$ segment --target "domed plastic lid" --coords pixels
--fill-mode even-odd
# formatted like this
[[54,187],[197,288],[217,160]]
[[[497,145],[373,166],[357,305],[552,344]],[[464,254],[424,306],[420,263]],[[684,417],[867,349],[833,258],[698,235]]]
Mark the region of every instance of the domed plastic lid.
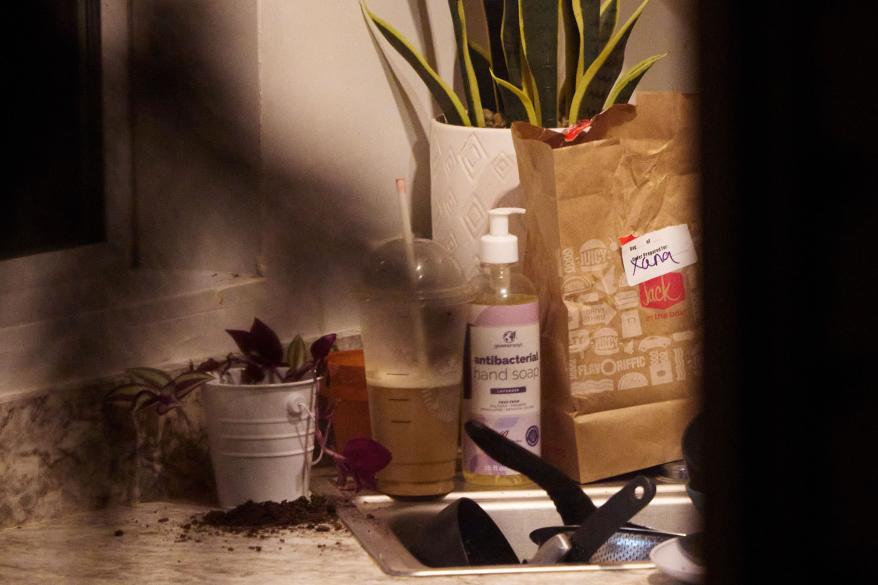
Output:
[[412,259],[403,238],[395,238],[381,245],[370,255],[363,273],[361,295],[378,300],[382,297],[398,301],[404,298],[435,302],[446,304],[456,304],[468,302],[472,297],[472,292],[457,261],[443,248],[432,240],[422,239],[413,239]]

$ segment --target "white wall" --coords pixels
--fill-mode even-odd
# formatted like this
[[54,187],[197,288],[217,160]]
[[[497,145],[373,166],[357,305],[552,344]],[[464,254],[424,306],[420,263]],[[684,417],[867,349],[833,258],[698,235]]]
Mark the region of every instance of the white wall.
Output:
[[[405,176],[415,197],[414,230],[426,235],[429,231],[429,172],[426,122],[433,113],[429,95],[419,81],[402,90],[383,61],[356,0],[338,0],[310,3],[306,11],[299,3],[280,0],[262,0],[260,18],[260,60],[262,87],[262,154],[267,180],[264,188],[266,232],[261,265],[267,274],[289,279],[290,289],[299,292],[290,312],[295,313],[303,306],[311,321],[307,326],[329,331],[358,325],[358,318],[350,293],[369,246],[397,233],[399,229],[394,179]],[[414,39],[421,39],[419,23],[428,17],[418,9],[419,2],[373,0],[369,5]],[[290,320],[299,322],[303,316],[291,313]]]
[[[667,56],[654,65],[638,86],[642,90],[672,90],[690,92],[698,92],[697,51],[697,38],[694,32],[696,0],[652,0],[637,23],[627,45],[623,71],[646,58],[659,53],[668,52]],[[622,15],[624,19],[639,5],[642,0],[622,0]]]
[[133,108],[137,258],[142,266],[158,268],[205,269],[253,274],[259,249],[260,106],[257,0],[136,0],[131,4],[132,80],[131,89]]
[[[369,245],[398,233],[394,177],[406,177],[414,198],[414,228],[423,235],[429,232],[429,157],[426,122],[436,113],[428,92],[407,65],[390,50],[386,62],[380,50],[388,45],[372,37],[356,0],[200,0],[194,1],[134,0],[134,63],[144,69],[138,77],[135,145],[137,205],[141,262],[146,266],[217,269],[268,274],[284,301],[276,317],[284,334],[297,331],[307,334],[358,327],[356,305],[350,294]],[[630,38],[628,64],[665,49],[673,52],[644,79],[641,88],[695,90],[692,37],[686,26],[693,0],[653,0]],[[370,0],[369,6],[420,46],[447,79],[455,58],[446,0],[431,0],[426,10],[418,0]],[[623,0],[623,19],[638,5],[634,0]]]

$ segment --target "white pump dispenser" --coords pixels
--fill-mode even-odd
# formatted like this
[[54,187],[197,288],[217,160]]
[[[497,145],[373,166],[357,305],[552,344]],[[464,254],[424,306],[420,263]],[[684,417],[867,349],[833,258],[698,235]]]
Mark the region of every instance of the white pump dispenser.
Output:
[[[518,237],[509,233],[509,216],[526,213],[523,208],[498,208],[489,211],[489,233],[480,238],[481,273],[474,280],[475,297],[471,303],[468,330],[469,347],[464,394],[464,420],[478,420],[536,455],[540,455],[541,435],[540,406],[540,349],[538,297],[532,283],[515,269],[518,261]],[[466,481],[477,485],[504,486],[526,485],[529,481],[527,477],[492,460],[464,433],[463,438],[463,474]]]
[[509,216],[515,214],[524,214],[526,209],[506,207],[489,210],[489,233],[480,237],[480,259],[482,263],[491,264],[512,264],[518,262],[518,237],[509,233]]

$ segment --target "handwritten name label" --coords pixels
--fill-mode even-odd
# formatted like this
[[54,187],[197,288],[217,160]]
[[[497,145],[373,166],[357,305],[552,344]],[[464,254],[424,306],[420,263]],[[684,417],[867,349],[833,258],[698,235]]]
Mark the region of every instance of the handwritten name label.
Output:
[[668,227],[642,235],[625,243],[621,247],[624,268],[628,285],[633,286],[664,275],[695,263],[697,258],[691,236],[686,223]]

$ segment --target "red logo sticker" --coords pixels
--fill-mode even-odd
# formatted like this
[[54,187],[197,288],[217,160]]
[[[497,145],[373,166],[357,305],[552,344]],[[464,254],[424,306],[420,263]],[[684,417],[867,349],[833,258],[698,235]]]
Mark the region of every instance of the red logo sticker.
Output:
[[678,272],[672,272],[639,284],[641,306],[650,308],[661,309],[667,309],[685,299],[685,288],[682,274]]

